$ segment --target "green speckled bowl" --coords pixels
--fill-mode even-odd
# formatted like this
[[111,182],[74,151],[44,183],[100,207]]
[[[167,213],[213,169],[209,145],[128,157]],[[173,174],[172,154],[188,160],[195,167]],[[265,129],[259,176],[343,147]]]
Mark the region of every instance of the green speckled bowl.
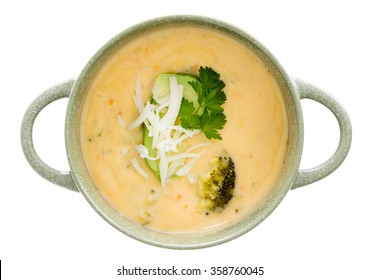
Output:
[[[196,16],[173,16],[159,18],[144,22],[128,29],[114,37],[99,50],[86,65],[78,78],[64,82],[49,89],[32,102],[25,114],[22,125],[21,138],[24,153],[31,166],[44,178],[56,184],[74,191],[80,191],[95,210],[108,222],[117,229],[129,236],[146,243],[166,248],[185,249],[192,249],[217,245],[233,239],[251,230],[268,216],[277,206],[289,190],[312,183],[325,177],[334,171],[344,160],[349,150],[351,142],[351,126],[349,118],[343,107],[332,97],[322,90],[308,83],[289,76],[275,58],[263,45],[246,33],[235,27],[218,20]],[[204,26],[218,30],[249,46],[255,53],[259,55],[274,74],[282,91],[286,106],[289,125],[289,146],[283,170],[278,182],[273,191],[263,205],[237,224],[216,232],[197,235],[177,235],[154,232],[136,224],[123,217],[106,202],[92,182],[87,172],[82,156],[80,144],[80,117],[87,91],[94,76],[112,54],[139,34],[150,32],[163,27],[180,25]],[[332,111],[338,121],[340,129],[340,142],[334,155],[323,164],[312,169],[306,170],[299,169],[303,146],[303,121],[300,101],[304,98],[311,99],[322,104]],[[38,156],[33,146],[32,135],[34,120],[42,109],[51,102],[68,96],[69,100],[66,118],[65,135],[67,156],[70,164],[70,172],[61,172],[46,165]]]

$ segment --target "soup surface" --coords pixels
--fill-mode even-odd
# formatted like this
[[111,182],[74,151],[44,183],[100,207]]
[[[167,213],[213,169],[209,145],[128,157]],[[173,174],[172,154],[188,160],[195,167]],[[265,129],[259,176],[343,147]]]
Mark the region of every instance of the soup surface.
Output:
[[[90,88],[84,105],[81,122],[81,142],[83,157],[92,181],[102,195],[114,209],[130,220],[153,230],[173,233],[213,231],[230,225],[241,219],[260,205],[273,188],[281,171],[287,148],[288,134],[286,113],[280,90],[275,80],[260,58],[244,45],[219,32],[205,28],[193,27],[172,27],[149,33],[135,39],[117,51],[105,64],[96,76]],[[190,138],[180,144],[186,147],[203,143],[208,144],[199,148],[200,156],[186,176],[175,176],[167,180],[164,185],[150,169],[137,150],[136,145],[143,143],[143,126],[128,130],[128,125],[134,121],[140,114],[135,104],[136,79],[141,89],[144,104],[152,99],[152,86],[159,73],[188,73],[197,75],[200,66],[210,67],[220,74],[220,78],[225,84],[226,101],[223,105],[226,123],[220,134],[223,140],[207,139],[202,132]],[[210,160],[227,153],[235,164],[236,179],[233,197],[224,208],[211,211],[202,207],[199,189],[200,178],[210,170]],[[135,160],[147,176],[143,176],[136,169]]]

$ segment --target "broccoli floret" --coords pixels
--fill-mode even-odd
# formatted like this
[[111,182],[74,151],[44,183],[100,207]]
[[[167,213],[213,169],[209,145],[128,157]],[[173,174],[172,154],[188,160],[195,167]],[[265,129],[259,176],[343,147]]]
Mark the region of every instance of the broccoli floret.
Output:
[[215,168],[203,175],[199,183],[199,193],[201,197],[202,204],[207,210],[214,211],[218,209],[223,209],[229,202],[233,198],[236,178],[235,167],[233,160],[229,156],[225,155],[214,159],[212,163],[215,165]]

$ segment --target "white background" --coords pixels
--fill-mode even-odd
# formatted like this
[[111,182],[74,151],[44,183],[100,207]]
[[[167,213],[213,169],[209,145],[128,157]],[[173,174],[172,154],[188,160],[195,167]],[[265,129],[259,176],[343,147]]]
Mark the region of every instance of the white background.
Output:
[[[208,269],[212,266],[264,266],[265,274],[260,279],[380,279],[380,201],[379,127],[380,77],[380,10],[373,1],[276,1],[170,1],[166,0],[146,1],[36,1],[0,1],[0,104],[1,140],[0,227],[0,255],[3,279],[123,279],[115,273],[120,266],[151,268],[159,267],[196,268]],[[110,226],[91,208],[81,194],[71,192],[45,181],[32,170],[24,158],[19,139],[22,116],[27,107],[42,91],[59,82],[78,75],[85,64],[95,51],[114,35],[139,22],[155,17],[176,14],[198,14],[221,19],[246,30],[270,49],[291,75],[304,79],[325,89],[342,102],[349,113],[353,127],[353,141],[350,153],[343,165],[329,177],[312,185],[290,192],[272,215],[252,231],[231,242],[211,248],[189,251],[168,250],[149,246],[127,237]],[[305,120],[305,145],[302,167],[313,167],[328,158],[335,150],[339,137],[338,126],[332,114],[322,106],[310,101],[302,101]],[[68,170],[63,137],[64,117],[67,99],[54,103],[41,113],[36,122],[34,136],[37,151],[46,162],[59,169]],[[204,275],[185,279],[211,279]],[[251,279],[256,277],[237,276],[233,279]],[[135,277],[139,279],[154,279],[154,277]]]

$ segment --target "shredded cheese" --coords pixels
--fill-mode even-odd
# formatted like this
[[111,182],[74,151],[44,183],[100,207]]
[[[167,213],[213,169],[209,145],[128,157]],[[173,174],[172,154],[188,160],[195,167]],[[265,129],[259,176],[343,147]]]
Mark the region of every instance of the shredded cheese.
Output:
[[168,168],[169,168],[165,152],[161,149],[158,149],[160,160],[159,164],[160,176],[162,186],[165,186],[167,178],[168,172]]
[[179,85],[177,82],[177,78],[175,76],[171,76],[169,77],[170,87],[170,97],[168,111],[160,121],[157,128],[160,132],[167,129],[171,126],[173,126],[176,119],[178,115],[183,95],[183,89],[184,89],[183,85]]
[[178,153],[178,154],[171,156],[167,157],[167,161],[170,162],[172,162],[179,159],[184,158],[199,158],[200,156],[200,154],[196,153]]
[[138,145],[135,145],[135,147],[141,158],[145,158],[149,160],[156,160],[159,158],[157,157],[153,157],[149,156],[149,152],[147,147],[146,147],[142,144]]
[[124,146],[121,150],[121,155],[123,155],[123,156],[127,154],[129,150],[129,148],[127,145],[125,148]]
[[201,152],[198,157],[195,157],[190,160],[182,167],[177,171],[176,175],[179,176],[183,176],[189,173],[191,169],[194,165],[198,159],[203,153],[204,152]]
[[[152,148],[156,150],[156,157],[149,156],[149,149],[142,144],[135,144],[135,148],[141,158],[152,160],[158,160],[159,173],[162,186],[165,186],[168,179],[175,175],[179,176],[183,176],[187,175],[203,152],[196,153],[192,151],[212,144],[207,142],[194,145],[190,147],[185,151],[179,151],[179,148],[185,140],[201,132],[198,130],[189,130],[175,124],[182,102],[184,89],[183,85],[179,84],[175,75],[169,77],[169,82],[170,90],[169,94],[159,98],[152,97],[158,104],[152,104],[148,101],[144,107],[142,96],[142,91],[140,82],[141,74],[146,68],[140,71],[136,80],[136,87],[134,99],[135,105],[140,115],[126,127],[119,119],[120,124],[130,130],[134,129],[144,124],[148,131],[148,136],[152,138]],[[132,165],[142,177],[147,178],[147,174],[140,166],[135,158],[132,161]],[[190,181],[194,181],[194,177],[189,176]]]
[[138,162],[134,157],[131,161],[133,166],[135,169],[140,175],[146,179],[148,178],[148,174],[142,169]]
[[192,184],[197,183],[198,180],[197,179],[195,176],[189,173],[188,172],[187,178],[188,176],[189,183]]
[[124,128],[126,128],[126,124],[124,120],[120,114],[118,114],[118,118],[117,116],[119,124]]
[[138,74],[136,81],[135,90],[135,96],[133,96],[133,97],[136,107],[140,113],[142,112],[144,105],[142,95],[142,89],[140,79],[141,81],[141,77],[144,71],[149,71],[153,77],[153,73],[154,74],[152,70],[148,68],[142,68]]
[[211,144],[211,143],[207,141],[208,142],[205,142],[198,144],[192,146],[188,148],[185,152],[188,153],[192,151],[201,147],[210,146]]

